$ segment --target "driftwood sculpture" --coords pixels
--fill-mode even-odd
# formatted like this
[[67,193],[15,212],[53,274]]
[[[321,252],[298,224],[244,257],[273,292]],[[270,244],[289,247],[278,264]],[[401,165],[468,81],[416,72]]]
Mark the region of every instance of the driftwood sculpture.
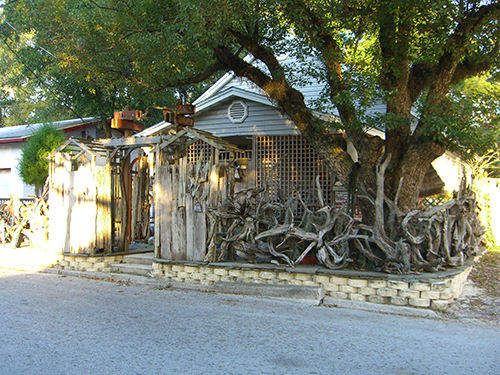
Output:
[[[266,193],[270,180],[264,186],[241,190],[231,195],[220,207],[211,209],[210,232],[215,233],[217,228],[225,228],[225,235],[221,242],[218,260],[223,260],[229,250],[250,262],[256,262],[258,257],[294,267],[310,254],[314,254],[319,263],[330,269],[338,269],[351,265],[391,273],[411,273],[423,270],[433,272],[445,266],[459,266],[469,257],[477,253],[485,230],[478,218],[474,194],[464,186],[454,199],[425,211],[417,210],[404,214],[398,210],[397,203],[387,199],[383,193],[385,167],[389,164],[390,156],[384,160],[380,160],[377,167],[378,178],[375,192],[371,194],[366,188],[361,187],[363,197],[373,203],[375,215],[374,223],[370,225],[354,220],[348,213],[347,209],[338,210],[326,205],[315,211],[310,210],[298,194],[283,202],[267,202]],[[303,213],[299,221],[293,216],[300,204]],[[321,190],[317,182],[318,202],[324,202]]]
[[14,247],[20,247],[24,240],[29,240],[33,246],[42,246],[46,243],[48,236],[48,205],[44,198],[38,198],[33,202],[24,203],[17,198],[13,198],[0,206],[0,240],[2,244],[9,243]]

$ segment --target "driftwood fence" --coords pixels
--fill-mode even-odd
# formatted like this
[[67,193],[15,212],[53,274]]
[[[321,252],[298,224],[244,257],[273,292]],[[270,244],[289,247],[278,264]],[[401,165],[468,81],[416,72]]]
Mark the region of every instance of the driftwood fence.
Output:
[[[481,248],[481,240],[485,230],[479,219],[475,194],[464,186],[454,199],[425,211],[416,210],[406,214],[399,211],[396,204],[383,195],[384,174],[390,158],[379,162],[377,187],[373,196],[364,188],[362,194],[373,203],[375,221],[371,226],[355,220],[345,208],[337,209],[324,203],[321,185],[317,183],[318,201],[322,203],[321,209],[312,210],[305,204],[300,194],[290,197],[285,201],[269,202],[266,192],[273,176],[261,187],[242,190],[229,195],[220,207],[209,207],[216,220],[211,226],[222,228],[225,233],[217,258],[222,261],[231,250],[246,261],[255,262],[259,258],[265,258],[277,263],[284,263],[293,267],[312,254],[319,264],[331,269],[353,267],[395,273],[411,273],[423,270],[433,272],[447,266],[452,267],[462,265],[466,259],[478,253]],[[304,212],[299,218],[294,218],[294,212]],[[302,210],[297,210],[297,206],[302,206]]]
[[45,193],[41,198],[33,199],[28,201],[17,198],[13,198],[0,204],[0,243],[5,244],[9,243],[14,247],[20,247],[24,241],[29,241],[32,245],[43,249],[47,244],[49,229],[48,206]]
[[[316,178],[316,201],[319,208],[310,208],[299,192],[285,198],[280,194],[269,193],[275,187],[274,174],[280,162],[274,164],[262,186],[235,191],[235,173],[237,148],[218,138],[194,128],[170,126],[144,137],[97,141],[69,140],[51,159],[50,234],[53,246],[67,253],[83,254],[127,252],[129,243],[137,239],[145,240],[149,233],[148,221],[153,203],[154,221],[154,250],[156,259],[214,262],[239,257],[250,262],[263,258],[275,263],[283,263],[293,267],[309,257],[330,269],[352,267],[402,273],[437,270],[447,266],[457,266],[478,252],[484,230],[477,216],[475,195],[463,188],[453,200],[425,211],[417,210],[404,214],[381,192],[388,158],[379,162],[377,187],[360,189],[360,193],[373,204],[375,221],[369,225],[356,220],[348,210],[337,207],[326,200],[321,181]],[[204,142],[216,151],[209,154],[186,152],[198,141]],[[226,161],[219,160],[220,150],[228,151],[230,156]],[[147,150],[154,158],[145,156],[142,150]]]

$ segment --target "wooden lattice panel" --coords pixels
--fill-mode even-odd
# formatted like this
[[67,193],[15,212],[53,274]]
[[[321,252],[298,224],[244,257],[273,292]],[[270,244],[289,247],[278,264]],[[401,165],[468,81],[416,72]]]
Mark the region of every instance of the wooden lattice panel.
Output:
[[425,211],[431,208],[447,202],[451,199],[451,196],[443,195],[439,195],[435,196],[422,198],[419,199],[418,206],[419,209]]
[[188,163],[196,164],[203,151],[203,163],[204,165],[213,154],[213,147],[205,142],[200,140],[196,142],[187,148],[187,157]]
[[316,153],[302,136],[287,135],[285,136],[259,136],[255,137],[256,176],[258,185],[263,185],[270,175],[273,165],[279,161],[269,186],[268,193],[271,201],[283,201],[299,192],[310,209],[316,209],[320,206],[318,198],[315,180],[318,175],[326,204],[332,204],[333,197],[332,188],[335,179]]

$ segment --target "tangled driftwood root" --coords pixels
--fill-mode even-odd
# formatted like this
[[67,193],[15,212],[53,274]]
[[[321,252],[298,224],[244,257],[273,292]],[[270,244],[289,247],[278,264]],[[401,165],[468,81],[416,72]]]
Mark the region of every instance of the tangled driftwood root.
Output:
[[48,238],[48,205],[44,198],[38,198],[33,202],[23,202],[17,198],[13,198],[6,202],[0,205],[0,241],[4,244],[9,243],[14,247],[20,247],[24,241],[28,241],[35,246],[41,246],[45,245]]
[[[479,252],[482,237],[485,231],[478,218],[475,195],[464,186],[456,198],[426,211],[416,210],[403,215],[397,208],[397,202],[391,202],[382,192],[384,172],[389,160],[379,161],[377,191],[374,199],[364,188],[365,197],[373,203],[376,221],[370,226],[356,221],[343,210],[337,210],[327,205],[315,211],[310,210],[299,195],[290,198],[284,203],[269,202],[266,198],[268,181],[261,187],[240,190],[232,195],[219,207],[210,209],[210,232],[214,233],[223,228],[225,232],[218,256],[220,262],[229,250],[233,251],[244,260],[254,263],[259,257],[273,262],[294,266],[302,261],[307,254],[314,254],[319,263],[330,269],[344,268],[351,263],[362,263],[366,268],[393,273],[408,273],[422,271],[434,272],[446,266],[455,267],[463,264],[466,259]],[[303,212],[301,219],[295,221],[294,213],[300,204]],[[321,191],[318,185],[318,202],[324,202]]]

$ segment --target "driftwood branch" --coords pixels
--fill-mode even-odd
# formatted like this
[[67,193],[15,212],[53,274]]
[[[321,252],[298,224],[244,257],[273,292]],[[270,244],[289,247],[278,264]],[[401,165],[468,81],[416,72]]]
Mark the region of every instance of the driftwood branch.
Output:
[[[411,273],[422,271],[433,272],[443,267],[460,265],[469,257],[478,252],[484,230],[477,217],[475,197],[463,187],[458,198],[424,211],[415,210],[405,214],[397,207],[400,188],[393,202],[384,195],[385,171],[390,161],[390,154],[377,163],[377,184],[374,198],[362,185],[363,193],[368,202],[372,202],[376,217],[372,226],[355,220],[346,213],[345,209],[336,210],[327,204],[316,178],[318,201],[322,206],[316,210],[310,209],[299,194],[288,198],[284,203],[270,202],[267,193],[272,173],[263,186],[241,190],[231,195],[227,202],[217,209],[212,210],[212,217],[219,221],[226,221],[225,236],[222,240],[218,259],[222,260],[231,247],[244,261],[255,262],[260,258],[293,266],[300,263],[309,255],[314,255],[319,263],[330,269],[337,269],[360,263],[373,269],[386,272]],[[297,217],[297,205],[300,209],[302,217]]]

